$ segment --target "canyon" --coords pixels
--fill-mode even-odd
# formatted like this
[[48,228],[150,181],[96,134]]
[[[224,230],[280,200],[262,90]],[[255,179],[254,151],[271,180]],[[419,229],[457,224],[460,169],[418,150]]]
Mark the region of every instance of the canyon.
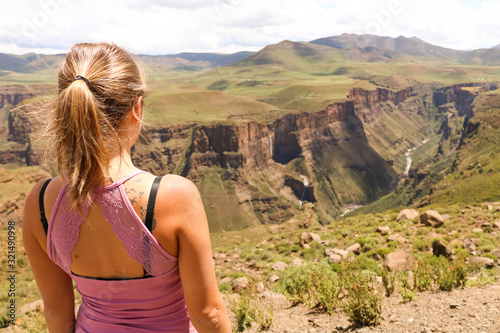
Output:
[[[367,204],[394,190],[400,178],[405,177],[406,161],[403,154],[410,148],[419,146],[424,139],[432,135],[429,130],[427,118],[430,114],[425,105],[431,103],[441,106],[456,101],[461,116],[467,114],[468,94],[458,86],[436,89],[409,86],[399,91],[385,89],[367,90],[356,88],[349,91],[344,102],[336,102],[317,112],[301,112],[286,114],[270,122],[262,122],[242,120],[223,123],[189,123],[164,126],[146,126],[133,150],[133,161],[140,168],[155,173],[176,173],[191,179],[199,186],[213,231],[237,229],[260,224],[281,223],[301,213],[301,201],[305,188],[303,178],[308,178],[307,201],[314,202],[314,209],[320,223],[328,224],[348,206]],[[43,121],[29,105],[21,105],[8,113],[8,145],[2,145],[0,164],[37,165],[42,163],[40,150],[32,142],[37,128]],[[14,107],[23,101],[23,97],[4,97]]]

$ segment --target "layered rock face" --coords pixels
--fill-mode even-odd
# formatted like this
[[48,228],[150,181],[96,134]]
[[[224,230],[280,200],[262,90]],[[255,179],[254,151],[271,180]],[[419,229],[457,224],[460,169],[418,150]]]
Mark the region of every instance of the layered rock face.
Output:
[[494,90],[499,87],[493,83],[465,83],[444,87],[436,90],[433,94],[433,100],[438,109],[436,120],[441,120],[441,125],[438,134],[442,135],[438,150],[438,154],[443,155],[449,154],[458,148],[462,139],[463,131],[468,125],[469,119],[474,115],[473,108],[473,103],[478,94],[483,91]]
[[371,105],[373,106],[381,102],[385,102],[389,101],[396,105],[405,101],[405,100],[416,93],[414,87],[409,87],[396,92],[382,88],[378,88],[375,90],[365,90],[361,88],[356,88],[352,89],[349,93],[348,98],[354,102],[355,104],[368,106]]
[[0,89],[0,115],[6,113],[4,119],[7,119],[7,132],[0,130],[0,164],[9,164],[13,163],[29,165],[35,165],[39,163],[39,154],[32,151],[31,146],[31,133],[33,129],[33,125],[31,121],[33,117],[28,107],[21,105],[23,101],[33,97],[47,92],[48,87],[39,86],[28,88],[20,86],[5,86]]
[[[299,201],[305,196],[305,200],[315,203],[315,210],[321,222],[327,222],[347,205],[368,203],[389,192],[394,188],[397,172],[392,168],[393,161],[383,157],[370,144],[367,135],[378,126],[382,114],[389,112],[396,113],[398,105],[405,105],[413,113],[417,113],[411,102],[416,93],[413,87],[397,92],[381,89],[370,91],[355,89],[349,92],[349,101],[329,104],[325,109],[315,112],[303,112],[285,115],[269,123],[246,121],[227,124],[180,124],[162,127],[146,127],[132,151],[133,161],[138,167],[156,173],[174,173],[183,175],[197,183],[204,199],[212,230],[237,229],[251,224],[266,223],[282,223],[300,210]],[[9,115],[9,138],[22,147],[18,155],[12,154],[12,160],[24,160],[26,164],[37,162],[30,146],[31,128],[29,109],[19,108]]]

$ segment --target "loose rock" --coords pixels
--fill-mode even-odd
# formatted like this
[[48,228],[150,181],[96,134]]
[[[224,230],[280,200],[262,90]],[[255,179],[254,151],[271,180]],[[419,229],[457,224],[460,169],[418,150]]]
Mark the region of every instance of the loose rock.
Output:
[[412,220],[418,217],[419,215],[418,211],[411,209],[404,209],[399,213],[396,221],[405,220]]
[[361,252],[361,245],[359,243],[355,243],[346,249],[346,250],[348,253],[351,252],[355,254],[355,255],[359,255]]
[[284,271],[288,266],[289,265],[283,262],[279,261],[279,262],[274,263],[272,267],[273,270],[280,271]]
[[432,245],[433,250],[433,254],[438,257],[441,255],[447,258],[451,258],[452,257],[454,253],[453,252],[450,248],[440,241],[439,240],[435,240]]
[[303,265],[303,261],[299,258],[294,258],[290,264],[291,267],[296,267],[301,266]]
[[495,264],[495,262],[493,259],[484,257],[476,257],[471,259],[471,262],[476,263],[483,265],[487,268],[493,268]]
[[274,275],[270,275],[267,280],[268,282],[272,283],[278,281],[280,278],[280,276],[273,274]]
[[228,284],[232,282],[232,279],[228,277],[226,277],[220,280],[220,284]]
[[320,242],[321,240],[320,236],[314,233],[307,233],[305,232],[301,234],[300,240],[299,242],[302,247],[304,247],[304,245],[309,243],[313,241],[317,241]]
[[397,252],[389,253],[386,257],[384,264],[388,268],[393,271],[409,270],[413,270],[416,265],[416,261],[414,257],[404,252]]
[[247,277],[241,277],[233,280],[233,289],[236,291],[240,291],[245,288],[247,287],[249,282]]
[[435,228],[439,227],[443,225],[444,221],[443,217],[436,211],[432,210],[429,210],[424,213],[420,215],[420,222],[426,226],[431,226]]
[[391,228],[389,227],[379,226],[376,230],[377,233],[387,233],[391,232]]

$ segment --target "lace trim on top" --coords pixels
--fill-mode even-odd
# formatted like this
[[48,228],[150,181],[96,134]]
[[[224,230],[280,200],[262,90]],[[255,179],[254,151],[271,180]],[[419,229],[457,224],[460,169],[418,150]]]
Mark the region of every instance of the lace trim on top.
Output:
[[[142,265],[148,274],[155,276],[165,274],[177,267],[177,258],[166,252],[148,230],[131,205],[124,190],[123,183],[143,170],[134,173],[115,183],[97,188],[92,192],[92,201],[99,203],[104,217],[110,224],[115,234],[123,243],[128,253],[132,259]],[[71,253],[78,241],[79,235],[79,229],[85,218],[72,208],[66,194],[66,184],[61,190],[51,215],[49,222],[47,245],[49,257],[67,273],[71,274],[70,268],[72,261]],[[86,204],[82,208],[84,216],[88,215],[90,205]]]

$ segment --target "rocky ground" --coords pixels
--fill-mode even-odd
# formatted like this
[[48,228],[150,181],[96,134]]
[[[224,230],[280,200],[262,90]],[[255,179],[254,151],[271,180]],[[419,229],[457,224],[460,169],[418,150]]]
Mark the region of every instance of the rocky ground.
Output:
[[[268,332],[296,333],[303,332],[424,332],[492,332],[496,333],[500,332],[500,283],[471,287],[454,290],[450,292],[424,292],[416,294],[417,300],[402,305],[402,298],[398,295],[384,298],[382,320],[380,326],[372,327],[354,328],[350,326],[347,316],[340,312],[332,315],[325,313],[318,312],[302,305],[295,306],[283,296],[276,294],[268,294],[263,297],[272,300],[274,306],[273,323]],[[246,331],[249,332],[259,332],[260,328],[255,324]]]

